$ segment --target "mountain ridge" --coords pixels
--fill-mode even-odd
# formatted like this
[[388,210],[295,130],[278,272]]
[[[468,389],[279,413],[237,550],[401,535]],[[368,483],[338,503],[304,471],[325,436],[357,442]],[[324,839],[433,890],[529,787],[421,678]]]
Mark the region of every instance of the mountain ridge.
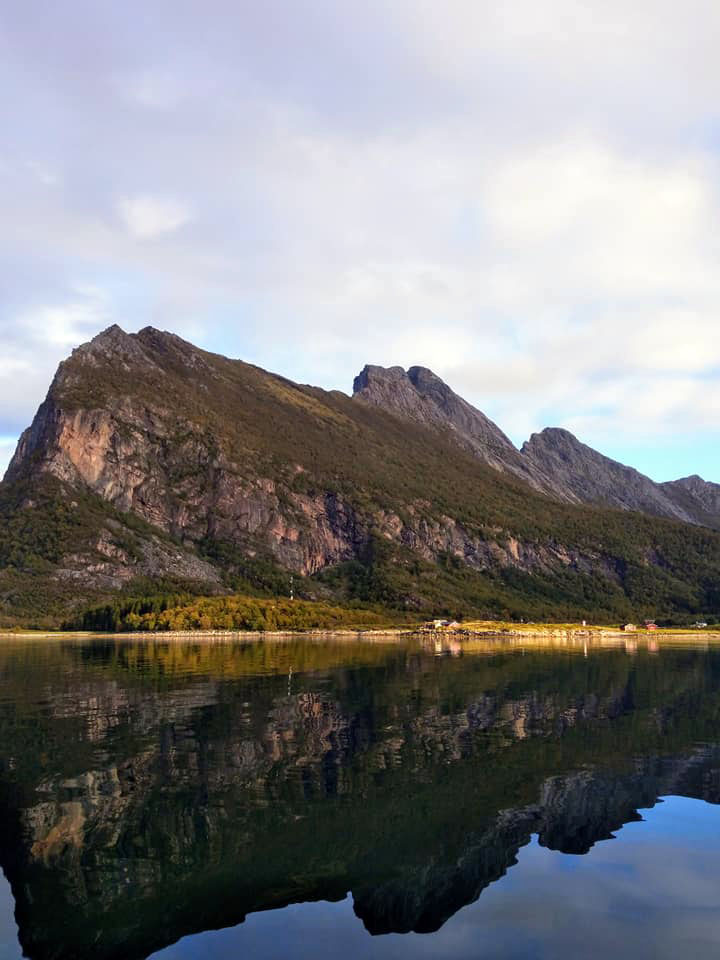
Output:
[[[31,615],[48,618],[119,592],[153,592],[172,580],[209,593],[251,588],[275,594],[285,592],[291,571],[306,598],[365,603],[408,610],[471,611],[488,615],[577,618],[714,609],[720,573],[720,536],[700,526],[577,502],[536,489],[522,474],[526,462],[500,429],[425,368],[366,368],[356,381],[355,397],[300,384],[246,363],[202,350],[176,336],[149,327],[130,335],[114,325],[62,361],[32,424],[23,434],[0,491],[0,624]],[[549,474],[530,464],[536,483]]]
[[401,367],[384,368],[367,364],[353,382],[353,397],[364,402],[384,407],[422,424],[451,429],[451,435],[456,442],[493,468],[515,475],[537,490],[569,502],[577,502],[576,498],[561,487],[539,467],[525,459],[504,433],[485,415],[459,396],[428,368],[413,365],[406,371]]
[[387,408],[422,423],[448,428],[456,441],[495,469],[515,475],[539,491],[566,503],[599,503],[625,510],[633,510],[716,528],[720,527],[720,485],[708,483],[698,476],[665,483],[657,483],[634,468],[620,463],[588,446],[563,427],[547,427],[530,437],[519,450],[489,418],[458,395],[430,370],[417,366],[408,368],[367,365],[353,383],[353,397]]
[[[665,516],[685,522],[704,524],[705,514],[697,509],[693,510],[689,499],[686,507],[673,495],[674,487],[657,483],[634,468],[622,464],[602,454],[580,441],[570,432],[561,428],[546,428],[539,433],[535,433],[522,446],[521,453],[553,475],[582,502],[603,503],[620,509],[635,510],[654,515]],[[720,512],[711,525],[718,526]]]

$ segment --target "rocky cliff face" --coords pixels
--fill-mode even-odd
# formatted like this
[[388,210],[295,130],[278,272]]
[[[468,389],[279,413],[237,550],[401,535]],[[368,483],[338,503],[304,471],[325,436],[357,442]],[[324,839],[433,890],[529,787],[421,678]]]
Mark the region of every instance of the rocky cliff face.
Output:
[[[251,555],[265,547],[285,566],[306,574],[353,555],[354,515],[344,500],[333,491],[317,491],[310,495],[288,489],[287,477],[304,468],[291,463],[272,473],[252,456],[258,452],[244,445],[239,423],[240,436],[232,437],[233,422],[221,424],[222,398],[211,395],[213,386],[221,393],[233,383],[223,382],[222,362],[171,335],[148,329],[133,337],[114,326],[79,349],[59,369],[48,394],[31,427],[22,436],[6,477],[10,484],[31,469],[49,474],[71,487],[88,488],[119,511],[134,514],[189,547],[208,537],[240,543]],[[217,571],[196,565],[192,572],[199,579],[219,579]]]

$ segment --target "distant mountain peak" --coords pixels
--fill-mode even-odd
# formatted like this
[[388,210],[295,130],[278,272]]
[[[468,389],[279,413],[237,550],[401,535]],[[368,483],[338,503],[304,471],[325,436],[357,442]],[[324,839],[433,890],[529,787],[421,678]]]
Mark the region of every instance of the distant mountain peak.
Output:
[[549,426],[531,435],[534,436],[539,436],[562,439],[572,442],[580,444],[581,442],[571,431],[566,428]]
[[125,337],[130,336],[116,323],[114,323],[97,334],[90,342],[100,342],[113,339],[120,337]]
[[538,433],[534,433],[521,449],[522,454],[554,477],[584,502],[596,503],[668,517],[688,522],[697,522],[691,511],[668,491],[635,469],[605,456],[582,442],[565,428],[546,428]]
[[497,470],[515,475],[537,490],[565,500],[574,500],[546,474],[524,458],[500,428],[483,413],[454,392],[441,378],[428,368],[416,365],[406,370],[398,365],[387,368],[367,364],[354,381],[354,397],[412,420],[450,435],[461,446],[483,462]]
[[678,503],[699,522],[709,526],[718,527],[720,515],[720,484],[706,481],[696,473],[675,481],[667,482],[660,485],[664,492]]
[[710,483],[696,473],[672,482],[683,485],[689,488]]
[[353,384],[353,393],[358,394],[378,384],[395,383],[400,383],[407,378],[406,371],[401,366],[385,367],[378,365],[366,364],[360,372],[354,379]]

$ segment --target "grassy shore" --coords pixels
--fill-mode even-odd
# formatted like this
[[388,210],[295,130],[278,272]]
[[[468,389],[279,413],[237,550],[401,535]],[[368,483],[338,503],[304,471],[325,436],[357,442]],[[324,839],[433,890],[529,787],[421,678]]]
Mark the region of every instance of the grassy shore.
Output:
[[714,632],[720,635],[720,628],[656,628],[650,630],[644,627],[638,627],[634,630],[628,631],[615,625],[569,623],[520,623],[508,621],[465,621],[457,627],[443,628],[472,634],[507,633],[515,635],[550,635],[563,634],[608,635],[630,637],[639,635],[684,634],[702,635]]
[[165,640],[281,639],[289,637],[332,638],[394,641],[412,638],[425,638],[432,641],[466,644],[471,641],[510,638],[532,641],[555,640],[584,642],[613,641],[631,645],[641,639],[644,644],[669,640],[699,643],[720,643],[720,628],[660,628],[653,630],[641,628],[631,631],[608,625],[584,625],[576,623],[520,623],[508,621],[465,621],[457,625],[429,629],[420,624],[412,624],[389,627],[349,627],[305,629],[259,630],[198,629],[137,631],[46,631],[24,630],[0,631],[0,639],[88,639],[114,636],[128,639]]

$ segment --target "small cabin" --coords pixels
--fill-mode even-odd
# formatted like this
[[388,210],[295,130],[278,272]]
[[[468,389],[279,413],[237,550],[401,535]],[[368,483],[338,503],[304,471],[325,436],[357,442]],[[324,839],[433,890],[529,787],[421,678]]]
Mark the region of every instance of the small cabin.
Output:
[[653,621],[646,621],[645,624],[645,629],[649,631],[656,630],[658,629],[657,624]]
[[637,626],[634,624],[630,623],[626,623],[623,628],[624,632],[628,632],[628,633],[637,631]]

